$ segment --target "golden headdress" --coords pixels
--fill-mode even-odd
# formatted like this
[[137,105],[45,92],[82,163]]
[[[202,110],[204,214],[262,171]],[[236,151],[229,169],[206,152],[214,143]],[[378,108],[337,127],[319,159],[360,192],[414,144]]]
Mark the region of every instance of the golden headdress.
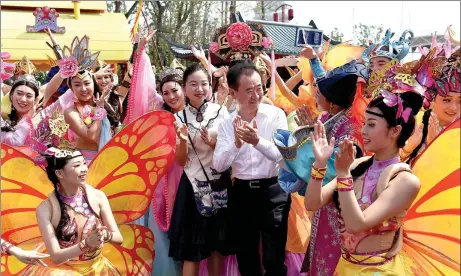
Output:
[[174,58],[170,65],[170,68],[176,69],[180,69],[184,71],[187,68],[183,65],[175,58],[175,60]]
[[23,73],[32,75],[36,73],[36,68],[32,62],[25,56],[21,60],[14,63],[15,67],[14,72],[15,75],[19,75],[21,72]]

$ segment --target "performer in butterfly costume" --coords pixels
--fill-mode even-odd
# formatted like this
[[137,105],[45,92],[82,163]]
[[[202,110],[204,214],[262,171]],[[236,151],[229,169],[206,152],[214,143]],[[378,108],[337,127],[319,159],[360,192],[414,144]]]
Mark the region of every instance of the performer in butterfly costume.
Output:
[[[418,70],[416,78],[426,89],[424,106],[427,110],[418,114],[418,127],[415,132],[409,140],[407,145],[401,151],[401,156],[410,162],[446,127],[456,120],[460,115],[461,96],[460,93],[461,87],[460,50],[458,46],[453,50],[447,33],[445,36],[446,40],[445,44],[438,44],[434,35],[430,51],[426,48],[420,50],[424,54],[419,61],[408,64],[409,67],[413,67],[413,71]],[[409,154],[413,151],[413,155]]]
[[[411,134],[415,124],[415,116],[421,107],[423,102],[421,90],[413,77],[405,73],[405,69],[394,67],[391,73],[394,77],[387,79],[391,87],[381,90],[381,94],[370,102],[367,111],[367,121],[362,131],[366,141],[365,148],[376,153],[375,157],[366,157],[355,160],[352,164],[354,149],[349,141],[342,143],[340,153],[335,154],[337,159],[335,163],[338,178],[318,190],[325,173],[322,168],[326,159],[319,158],[322,154],[321,150],[316,151],[316,161],[319,166],[312,169],[311,182],[306,196],[308,208],[333,200],[340,209],[341,239],[342,256],[333,275],[357,275],[379,273],[379,275],[452,275],[459,273],[459,205],[459,146],[449,147],[447,143],[451,139],[459,139],[459,120],[454,123],[435,140],[437,147],[430,153],[431,145],[416,163],[411,173],[408,165],[400,162],[397,149],[384,141],[390,137],[396,138],[397,147],[402,147]],[[316,142],[324,139],[323,147],[328,146],[322,124],[316,124],[313,139],[316,146],[322,145]],[[435,161],[442,165],[443,159],[452,161],[447,169],[437,168],[441,171],[433,178]],[[434,200],[440,195],[444,196],[445,204],[441,205]],[[380,128],[391,129],[378,136],[376,131]],[[390,134],[395,126],[402,127],[394,135]],[[342,163],[348,153],[352,160]],[[436,157],[436,152],[442,151],[441,157]],[[411,174],[418,176],[421,183],[414,178]],[[388,160],[382,160],[386,151]],[[382,208],[392,202],[392,207]],[[383,118],[388,122],[386,127],[383,120],[378,118]],[[409,201],[408,207],[402,202]],[[330,150],[334,149],[330,141]],[[445,146],[445,150],[440,149]]]
[[[164,174],[174,159],[175,133],[173,126],[174,118],[169,112],[158,111],[149,113],[135,120],[109,141],[90,164],[87,177],[89,183],[106,194],[124,241],[121,245],[106,244],[95,257],[99,259],[101,255],[109,261],[97,262],[101,265],[90,266],[95,259],[83,261],[69,261],[60,266],[53,265],[50,261],[46,261],[49,267],[32,267],[21,263],[13,257],[8,256],[2,263],[2,275],[105,275],[118,275],[147,275],[151,274],[154,255],[153,245],[154,239],[152,232],[146,227],[126,224],[142,216],[149,207],[153,191],[158,181]],[[1,206],[2,224],[2,238],[20,246],[27,250],[42,242],[35,215],[35,208],[53,192],[53,186],[49,181],[43,168],[34,165],[34,160],[12,147],[2,144],[1,156],[2,160]],[[49,120],[50,124],[59,115],[56,114]]]

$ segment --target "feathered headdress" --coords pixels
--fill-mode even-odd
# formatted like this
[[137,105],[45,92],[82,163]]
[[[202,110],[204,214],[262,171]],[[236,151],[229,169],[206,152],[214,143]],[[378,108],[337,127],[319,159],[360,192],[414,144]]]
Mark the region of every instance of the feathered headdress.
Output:
[[100,51],[92,54],[89,50],[89,38],[85,35],[80,41],[78,37],[73,38],[70,49],[68,46],[64,46],[63,53],[63,59],[58,61],[60,72],[62,78],[67,78],[76,76],[82,79],[91,71],[91,68],[95,66],[99,56]]
[[[390,41],[394,34],[393,32],[392,34],[390,29],[386,30],[384,39],[380,43],[371,45],[364,51],[362,55],[362,59],[366,62],[370,62],[371,59],[377,57],[386,57],[390,59],[396,59],[400,61],[408,54],[409,50],[409,44],[414,36],[413,32],[410,30],[405,30],[398,41]],[[407,34],[409,36],[407,39]]]

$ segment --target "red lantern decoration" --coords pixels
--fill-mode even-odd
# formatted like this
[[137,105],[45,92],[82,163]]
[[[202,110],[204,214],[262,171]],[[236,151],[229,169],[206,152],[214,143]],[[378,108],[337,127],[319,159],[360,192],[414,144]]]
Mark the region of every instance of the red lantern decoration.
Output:
[[273,16],[275,22],[278,22],[278,13],[274,13]]
[[288,11],[288,20],[291,21],[294,17],[294,11],[291,7]]

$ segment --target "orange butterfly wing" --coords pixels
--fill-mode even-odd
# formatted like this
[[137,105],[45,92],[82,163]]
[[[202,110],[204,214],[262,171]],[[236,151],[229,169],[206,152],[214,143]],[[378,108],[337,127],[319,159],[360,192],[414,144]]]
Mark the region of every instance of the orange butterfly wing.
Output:
[[[155,254],[154,249],[154,237],[152,231],[147,227],[136,225],[119,225],[119,229],[122,235],[124,240],[121,245],[105,244],[102,250],[102,254],[118,271],[121,275],[134,276],[150,276],[152,272],[152,266]],[[75,275],[69,266],[56,266],[48,259],[43,260],[49,267],[31,266],[23,263],[13,256],[2,256],[2,266],[1,271],[2,275],[56,275]],[[37,247],[42,241],[41,237],[22,243],[18,246],[26,250],[31,250]],[[42,248],[41,253],[46,248]]]
[[115,218],[118,224],[131,222],[144,215],[149,207],[153,192],[160,179],[164,176],[174,159],[176,136],[174,125],[175,120],[173,115],[166,111],[154,111],[140,117],[128,125],[108,142],[91,163],[89,167],[88,178],[88,183],[103,191],[108,198]]
[[460,162],[460,121],[459,118],[438,135],[420,156],[412,168],[414,174],[418,176],[421,182],[421,190],[405,217],[404,230],[404,248],[403,253],[411,256],[418,266],[431,275],[459,275],[460,269]]
[[129,224],[125,225],[118,225],[121,233],[125,241],[120,245],[107,244],[104,246],[102,254],[117,268],[122,275],[140,275],[151,276],[153,261],[155,256],[154,245],[154,236],[152,232],[149,228],[138,225]]
[[37,223],[35,212],[37,206],[43,201],[54,188],[48,179],[45,171],[40,167],[35,165],[31,158],[18,150],[5,144],[1,144],[1,159],[2,163],[1,170],[1,200],[2,238],[14,244],[17,244],[41,236]]

